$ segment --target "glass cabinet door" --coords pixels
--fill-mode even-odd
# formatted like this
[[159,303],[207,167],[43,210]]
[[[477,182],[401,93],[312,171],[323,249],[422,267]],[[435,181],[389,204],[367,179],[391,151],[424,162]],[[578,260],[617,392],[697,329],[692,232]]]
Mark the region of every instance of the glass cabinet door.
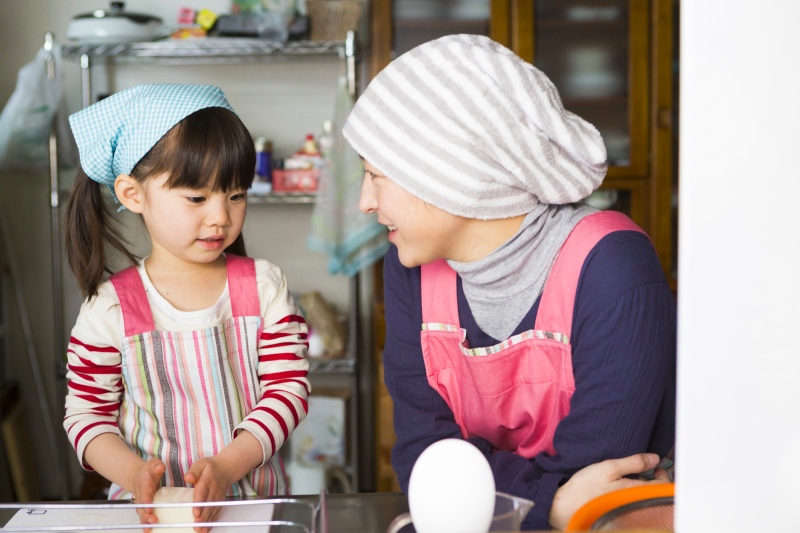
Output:
[[533,7],[533,25],[532,62],[549,76],[560,92],[565,108],[584,118],[596,126],[601,133],[606,144],[610,169],[609,178],[628,176],[642,176],[647,174],[647,127],[648,121],[647,100],[648,44],[647,0],[535,0]]
[[470,33],[487,35],[507,46],[545,72],[557,86],[567,109],[589,120],[600,130],[606,144],[610,166],[608,179],[643,177],[648,175],[649,75],[649,0],[373,0],[372,29],[376,47],[372,70],[373,76],[393,58],[428,40],[452,33]]
[[490,0],[393,0],[392,5],[393,39],[392,56],[396,57],[418,45],[446,35],[462,33],[488,35],[489,30],[490,8]]
[[656,215],[651,210],[652,193],[650,123],[650,0],[491,0],[491,35],[547,74],[559,90],[565,108],[586,119],[598,128],[606,145],[609,165],[608,173],[601,187],[587,202],[603,209],[623,211],[647,231]]

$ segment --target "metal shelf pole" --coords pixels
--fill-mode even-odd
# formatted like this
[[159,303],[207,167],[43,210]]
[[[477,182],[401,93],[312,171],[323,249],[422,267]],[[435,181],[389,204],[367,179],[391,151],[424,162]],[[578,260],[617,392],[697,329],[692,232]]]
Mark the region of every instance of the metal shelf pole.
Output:
[[[58,139],[57,135],[58,113],[56,108],[52,120],[48,142],[50,198],[52,278],[53,312],[53,345],[57,363],[66,353],[64,342],[62,271],[61,236],[59,189],[58,168]],[[56,439],[52,426],[55,422],[48,409],[44,413],[46,427],[50,428],[48,435],[52,449],[53,460],[57,469],[56,476],[62,499],[67,500],[70,496],[68,472],[64,467],[62,447],[57,444],[61,441]],[[55,42],[53,32],[46,32],[45,37],[44,49],[47,54],[46,68],[48,81],[55,82],[57,74],[55,60],[52,53]],[[60,372],[60,368],[56,366],[56,377]],[[40,402],[46,402],[47,398],[40,398]]]

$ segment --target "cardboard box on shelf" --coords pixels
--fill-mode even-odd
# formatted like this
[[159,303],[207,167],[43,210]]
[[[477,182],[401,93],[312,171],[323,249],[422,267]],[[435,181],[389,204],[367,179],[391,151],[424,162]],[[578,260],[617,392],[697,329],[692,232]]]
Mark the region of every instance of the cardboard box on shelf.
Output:
[[312,192],[317,190],[320,174],[320,168],[313,168],[311,169],[274,169],[272,172],[272,179],[273,191],[280,192]]

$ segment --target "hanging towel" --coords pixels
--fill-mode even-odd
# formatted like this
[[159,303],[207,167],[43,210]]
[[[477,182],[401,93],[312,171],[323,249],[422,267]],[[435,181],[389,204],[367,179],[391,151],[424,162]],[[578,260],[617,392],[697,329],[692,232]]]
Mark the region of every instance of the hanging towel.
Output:
[[348,91],[346,77],[340,77],[333,123],[333,145],[322,169],[318,187],[317,198],[311,218],[312,225],[307,243],[308,249],[329,254],[328,271],[332,274],[351,276],[383,257],[389,245],[385,227],[378,223],[376,214],[363,214],[358,207],[364,171],[362,161],[342,135],[341,128],[353,106],[353,100]]

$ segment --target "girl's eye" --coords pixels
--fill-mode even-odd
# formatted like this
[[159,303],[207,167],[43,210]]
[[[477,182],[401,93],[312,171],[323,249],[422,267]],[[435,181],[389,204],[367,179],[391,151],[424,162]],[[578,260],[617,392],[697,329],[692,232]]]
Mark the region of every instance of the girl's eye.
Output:
[[190,203],[197,204],[199,204],[206,200],[205,199],[205,198],[201,196],[197,196],[199,197],[187,197]]
[[235,201],[235,202],[244,200],[246,197],[246,193],[239,193],[237,194],[236,194],[231,197],[231,201]]

